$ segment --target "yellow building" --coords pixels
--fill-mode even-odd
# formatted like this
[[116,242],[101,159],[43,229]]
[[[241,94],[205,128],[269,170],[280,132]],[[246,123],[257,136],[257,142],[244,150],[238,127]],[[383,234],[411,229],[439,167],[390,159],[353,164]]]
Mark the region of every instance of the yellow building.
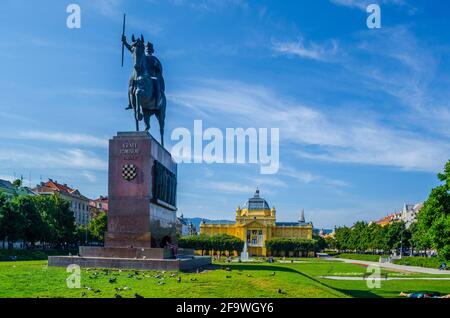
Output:
[[260,197],[259,189],[257,189],[254,196],[248,200],[244,206],[236,208],[236,222],[233,224],[208,224],[204,222],[200,223],[200,234],[204,234],[212,236],[219,234],[228,234],[239,238],[245,242],[247,242],[248,250],[250,256],[268,256],[268,252],[265,247],[265,241],[274,238],[297,238],[312,239],[313,227],[311,222],[305,222],[303,210],[299,222],[276,222],[276,210],[274,206],[271,210],[266,200]]

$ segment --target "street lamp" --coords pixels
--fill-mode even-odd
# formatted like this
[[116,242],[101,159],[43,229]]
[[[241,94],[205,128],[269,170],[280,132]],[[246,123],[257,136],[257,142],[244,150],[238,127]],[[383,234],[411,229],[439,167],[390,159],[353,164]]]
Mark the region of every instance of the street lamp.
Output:
[[401,242],[400,251],[400,259],[402,258],[403,246],[403,232],[405,231],[402,231],[401,233],[401,237],[400,244]]

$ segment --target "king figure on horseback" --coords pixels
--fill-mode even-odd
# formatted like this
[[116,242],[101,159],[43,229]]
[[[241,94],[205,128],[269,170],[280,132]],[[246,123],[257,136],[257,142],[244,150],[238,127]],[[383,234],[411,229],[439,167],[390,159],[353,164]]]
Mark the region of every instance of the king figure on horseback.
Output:
[[150,129],[150,116],[154,114],[157,118],[160,126],[161,139],[161,143],[164,147],[164,141],[163,139],[166,103],[165,90],[165,82],[164,82],[162,65],[158,58],[153,55],[154,51],[153,44],[148,41],[144,48],[144,36],[136,39],[133,34],[131,44],[128,43],[124,34],[122,40],[123,45],[129,50],[133,57],[133,71],[129,81],[128,94],[129,105],[126,108],[126,110],[133,109],[135,114],[136,130],[139,131],[139,121],[144,120],[146,132]]

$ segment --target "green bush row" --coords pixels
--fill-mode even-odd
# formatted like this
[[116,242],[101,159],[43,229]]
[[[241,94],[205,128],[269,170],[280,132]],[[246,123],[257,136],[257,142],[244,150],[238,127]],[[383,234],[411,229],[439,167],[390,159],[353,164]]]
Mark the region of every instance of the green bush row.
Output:
[[349,259],[366,261],[377,262],[379,261],[380,257],[384,257],[385,258],[390,257],[387,255],[383,255],[363,254],[354,254],[342,253],[344,254],[339,254],[335,256],[339,258]]
[[393,262],[394,264],[403,265],[416,266],[430,268],[435,268],[435,269],[439,268],[442,263],[437,257],[403,257],[402,259],[394,260]]
[[77,250],[58,250],[56,249],[40,250],[4,249],[0,249],[0,261],[12,261],[14,257],[18,261],[42,260],[47,260],[48,256],[55,255],[69,255],[70,252],[74,255],[78,253]]
[[293,253],[300,256],[307,256],[311,252],[317,252],[321,250],[321,247],[318,240],[314,239],[290,238],[276,238],[265,241],[266,248],[271,252],[272,255],[281,255],[282,252],[285,255],[289,255],[289,253]]
[[231,255],[234,251],[241,252],[244,246],[244,242],[238,238],[230,235],[222,234],[211,236],[206,235],[202,234],[203,235],[189,236],[181,237],[178,242],[179,247],[184,248],[188,248],[197,250],[201,252],[203,256],[206,251],[214,250],[220,253],[227,251]]

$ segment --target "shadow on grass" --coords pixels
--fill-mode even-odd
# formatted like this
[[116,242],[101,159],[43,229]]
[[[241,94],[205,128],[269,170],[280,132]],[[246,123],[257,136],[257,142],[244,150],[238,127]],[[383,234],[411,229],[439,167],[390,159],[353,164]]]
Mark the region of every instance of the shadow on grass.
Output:
[[266,271],[276,272],[276,271],[292,273],[300,275],[314,282],[320,286],[337,292],[342,293],[351,297],[362,298],[383,298],[369,290],[354,290],[342,289],[331,286],[322,281],[315,278],[296,269],[285,266],[274,265],[256,264],[244,264],[240,263],[238,264],[228,264],[222,265],[214,264],[209,266],[208,269],[215,270],[220,269],[224,269],[228,268],[231,270]]

